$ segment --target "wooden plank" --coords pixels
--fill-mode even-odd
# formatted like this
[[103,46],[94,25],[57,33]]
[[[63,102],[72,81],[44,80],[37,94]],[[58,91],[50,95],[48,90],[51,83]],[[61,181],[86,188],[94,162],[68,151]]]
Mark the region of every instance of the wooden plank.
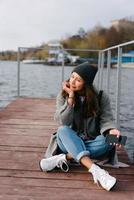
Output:
[[[85,170],[73,171],[71,170],[67,173],[62,172],[59,170],[55,170],[52,172],[41,172],[38,170],[33,170],[33,171],[12,169],[2,169],[4,170],[0,170],[0,177],[8,177],[25,178],[35,178],[40,179],[38,178],[45,179],[49,179],[51,180],[56,179],[61,180],[59,179],[66,180],[82,180],[80,181],[87,180],[92,180],[92,178],[90,174]],[[126,182],[130,180],[133,181],[134,175],[134,174],[129,174],[125,173],[125,175],[120,173],[120,170],[116,170],[116,173],[112,172],[111,174],[115,174],[117,179],[120,181],[124,181]]]
[[7,128],[11,129],[9,128],[14,129],[33,129],[33,128],[38,130],[39,129],[44,129],[42,130],[47,129],[51,127],[52,128],[52,132],[57,129],[57,125],[55,125],[52,123],[48,125],[47,123],[44,125],[30,124],[0,124],[0,128]]
[[0,151],[10,151],[14,152],[12,151],[21,152],[41,152],[39,153],[43,154],[41,153],[46,151],[46,147],[42,146],[44,147],[39,147],[35,146],[37,147],[33,146],[35,147],[31,146],[33,147],[27,146],[18,146],[14,145],[10,146],[6,145],[0,145]]
[[[103,200],[105,199],[114,200],[117,198],[123,200],[128,200],[129,198],[133,200],[133,192],[129,191],[119,192],[108,192],[100,190],[92,190],[82,188],[78,189],[74,189],[68,188],[70,189],[54,188],[34,187],[35,188],[27,187],[21,187],[17,186],[15,187],[11,186],[11,187],[4,190],[4,186],[2,186],[2,191],[0,191],[1,195],[0,196],[5,198],[1,198],[0,199],[5,200],[3,199],[10,200],[45,200],[43,199],[51,200],[55,199],[62,200],[83,200],[81,199],[87,200],[91,200],[96,199]],[[35,192],[36,190],[36,194]],[[6,196],[5,194],[6,192]]]
[[43,120],[39,119],[34,120],[22,119],[12,119],[2,120],[1,118],[0,122],[1,126],[3,124],[8,124],[8,125],[12,124],[10,125],[14,124],[18,124],[19,123],[21,125],[31,125],[32,123],[33,126],[40,125],[40,126],[45,125],[51,126],[55,125],[56,127],[57,123],[53,121],[50,121],[50,119],[46,120],[48,119],[45,120],[41,119]]
[[12,146],[12,145],[15,146],[26,146],[41,147],[47,147],[48,143],[50,139],[50,137],[48,136],[32,136],[32,140],[30,135],[1,135],[2,137],[0,139],[0,144],[2,144]]
[[8,135],[6,136],[11,135],[16,135],[20,136],[20,135],[24,136],[22,135],[33,136],[31,137],[36,136],[40,137],[45,136],[49,136],[49,138],[51,134],[57,130],[57,127],[56,129],[52,127],[53,128],[47,127],[49,128],[45,127],[44,129],[40,129],[30,128],[31,129],[27,128],[23,129],[18,129],[17,126],[15,130],[15,128],[4,127],[1,127],[0,130],[1,131],[0,135]]
[[[30,178],[24,178],[18,177],[20,178],[12,177],[0,177],[0,181],[1,185],[11,185],[17,187],[15,186],[36,187],[52,188],[73,189],[83,189],[81,188],[92,190],[103,190],[102,187],[98,186],[95,184],[93,184],[93,181],[91,175],[89,175],[89,179],[87,180],[80,180],[72,179],[74,180],[68,179],[49,179],[49,178],[45,180],[46,179]],[[133,191],[134,189],[134,187],[133,180],[126,181],[122,181],[118,180],[118,181],[115,188],[113,189],[116,191]]]

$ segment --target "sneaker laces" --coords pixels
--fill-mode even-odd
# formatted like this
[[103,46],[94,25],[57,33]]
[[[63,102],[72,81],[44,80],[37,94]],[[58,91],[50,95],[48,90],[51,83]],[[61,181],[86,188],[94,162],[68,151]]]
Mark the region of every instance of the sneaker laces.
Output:
[[62,171],[67,172],[69,171],[69,167],[67,161],[65,160],[60,160],[57,165],[58,168],[61,168]]

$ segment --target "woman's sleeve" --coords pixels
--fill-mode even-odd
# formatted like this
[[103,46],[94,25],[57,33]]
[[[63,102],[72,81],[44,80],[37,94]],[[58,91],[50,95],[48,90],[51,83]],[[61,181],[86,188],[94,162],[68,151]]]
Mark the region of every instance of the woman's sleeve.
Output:
[[104,92],[103,92],[100,102],[100,133],[103,134],[108,130],[115,128],[116,128],[114,121],[112,112],[110,102],[108,95]]
[[59,93],[56,99],[56,111],[54,117],[55,120],[61,125],[65,125],[70,126],[72,124],[73,120],[73,114],[74,110],[73,106],[69,106],[67,100],[67,98],[65,98],[60,94],[62,93]]

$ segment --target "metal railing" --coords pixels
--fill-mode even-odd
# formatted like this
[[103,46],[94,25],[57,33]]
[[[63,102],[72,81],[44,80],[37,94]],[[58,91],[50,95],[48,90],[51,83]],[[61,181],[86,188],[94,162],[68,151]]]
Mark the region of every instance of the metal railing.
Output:
[[117,127],[120,128],[120,105],[121,89],[121,82],[122,72],[121,68],[122,64],[122,57],[123,47],[127,47],[126,46],[134,44],[134,40],[132,41],[131,41],[114,46],[108,48],[101,51],[101,71],[102,71],[100,79],[100,88],[102,88],[103,77],[104,61],[104,56],[106,53],[107,59],[106,58],[107,62],[107,92],[109,95],[109,89],[110,81],[109,83],[110,78],[110,74],[111,58],[111,54],[113,50],[118,50],[117,61],[117,70],[116,87],[116,97],[115,114],[115,119]]
[[[104,74],[103,74],[105,62],[107,67],[106,80],[106,89],[108,94],[109,94],[110,80],[110,75],[111,61],[111,57],[112,51],[117,50],[118,50],[117,61],[117,69],[116,88],[116,96],[115,115],[115,120],[118,128],[120,128],[120,120],[119,116],[120,112],[120,105],[121,87],[121,74],[122,56],[122,48],[132,44],[134,44],[134,40],[129,42],[128,42],[114,46],[111,47],[106,49],[100,50],[81,49],[65,49],[62,47],[63,52],[65,51],[72,52],[70,51],[83,52],[92,52],[97,53],[98,59],[98,82],[97,82],[99,90],[103,89],[103,80]],[[19,98],[20,94],[20,56],[21,50],[26,49],[34,49],[36,48],[31,48],[19,47],[18,50],[18,66],[17,85],[17,95]],[[62,75],[62,82],[64,79],[64,69],[65,65],[64,60],[63,58],[62,67],[62,72],[61,77]],[[37,49],[47,51],[50,49],[48,48],[39,48]],[[106,62],[107,60],[107,64]]]

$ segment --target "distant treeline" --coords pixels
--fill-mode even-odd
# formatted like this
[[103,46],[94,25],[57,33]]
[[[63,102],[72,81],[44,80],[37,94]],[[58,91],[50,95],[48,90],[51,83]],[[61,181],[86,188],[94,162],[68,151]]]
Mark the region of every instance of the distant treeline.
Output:
[[[123,19],[116,21],[112,24],[110,28],[106,28],[101,26],[96,26],[91,30],[86,32],[83,28],[80,29],[76,35],[70,36],[65,39],[60,41],[64,48],[79,49],[104,49],[108,47],[109,47],[133,40],[134,40],[134,20],[126,19]],[[38,59],[43,59],[47,57],[48,57],[48,52],[41,50],[33,50],[35,51],[29,49],[28,51],[25,51],[21,53],[21,60],[34,56]],[[11,51],[3,51],[5,52],[0,52],[0,60],[16,60],[17,58],[17,52]],[[72,54],[74,55],[78,55],[82,57],[89,57],[89,53],[77,52],[73,51]],[[126,50],[129,50],[134,49],[134,45],[130,45]],[[43,43],[40,47],[42,48],[44,47]]]
[[1,52],[0,53],[0,60],[14,60],[12,61],[17,60],[17,52],[13,51],[3,51]]
[[[64,48],[84,49],[94,49],[98,50],[99,49],[103,49],[126,42],[133,40],[134,40],[134,20],[123,19],[121,20],[115,21],[111,27],[109,28],[105,28],[101,26],[97,26],[93,28],[94,29],[84,33],[84,29],[83,31],[81,30],[79,31],[83,34],[82,35],[78,34],[70,37],[65,40],[62,41]],[[126,51],[134,49],[134,45],[130,45],[125,49]],[[89,56],[89,53],[79,53],[80,56],[85,57]],[[74,54],[79,54],[75,52],[74,52]]]

